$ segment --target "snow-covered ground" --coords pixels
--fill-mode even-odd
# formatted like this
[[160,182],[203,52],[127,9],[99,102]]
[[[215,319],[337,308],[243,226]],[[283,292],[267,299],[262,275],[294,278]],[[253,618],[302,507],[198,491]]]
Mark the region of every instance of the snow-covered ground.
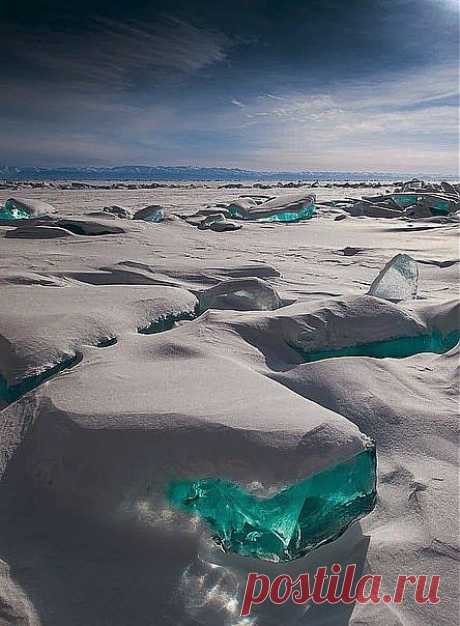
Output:
[[[459,253],[457,224],[348,216],[338,221],[339,210],[321,208],[313,219],[295,224],[246,224],[236,232],[203,231],[178,218],[155,224],[100,215],[101,208],[114,204],[133,209],[159,203],[171,216],[226,203],[244,194],[285,194],[290,190],[216,189],[210,189],[0,191],[0,203],[14,195],[51,202],[62,216],[78,224],[91,223],[93,233],[113,230],[112,234],[29,233],[24,237],[11,237],[12,226],[0,226],[0,373],[14,391],[0,402],[0,471],[2,475],[0,534],[0,623],[51,626],[261,626],[424,625],[452,626],[458,617],[458,346],[443,354],[425,352],[399,359],[350,356],[305,363],[300,350],[317,351],[459,329],[458,306]],[[164,496],[167,482],[176,477],[220,476],[246,485],[257,482],[265,491],[289,484],[362,450],[364,434],[376,440],[378,459],[378,500],[376,509],[337,540],[292,563],[276,565],[220,552],[201,523],[171,509]],[[400,605],[262,606],[249,618],[238,617],[247,572],[296,574],[334,563],[356,563],[361,572],[383,575],[384,592],[392,592],[397,574],[441,575],[440,603],[434,606],[416,604],[410,592]],[[396,304],[366,296],[369,286],[387,261],[402,251],[419,263],[418,299]],[[234,310],[209,308],[195,319],[205,290],[228,278],[261,279],[274,293],[254,281],[242,280],[242,292],[252,289],[256,308],[268,309],[267,301],[284,305],[276,310]],[[347,196],[360,197],[374,190],[312,188],[319,201]],[[33,390],[13,386],[38,375]],[[47,374],[58,365],[66,368],[47,381]]]

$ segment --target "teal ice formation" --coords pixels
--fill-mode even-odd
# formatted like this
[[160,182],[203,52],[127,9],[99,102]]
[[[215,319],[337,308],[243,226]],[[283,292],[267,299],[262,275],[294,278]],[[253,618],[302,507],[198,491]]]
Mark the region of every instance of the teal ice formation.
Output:
[[0,220],[8,220],[29,219],[30,215],[28,211],[12,202],[8,199],[2,207],[0,204]]
[[3,205],[0,205],[0,221],[10,221],[37,218],[55,214],[56,210],[53,206],[40,200],[24,198],[13,197],[7,199]]
[[315,213],[315,204],[316,198],[314,194],[307,194],[297,193],[295,194],[288,194],[261,202],[249,197],[238,200],[228,205],[227,210],[232,218],[244,220],[262,222],[294,222],[311,218]]
[[315,351],[302,351],[300,348],[296,350],[301,353],[305,362],[309,363],[331,358],[350,357],[393,358],[397,359],[410,357],[422,353],[432,353],[443,354],[454,348],[460,340],[460,330],[454,330],[445,334],[435,330],[428,334],[424,334],[408,337],[398,337],[390,339],[347,346],[331,349],[326,349]]
[[285,562],[300,558],[319,546],[338,538],[353,523],[372,511],[376,501],[376,452],[374,443],[369,441],[365,449],[346,460],[280,490],[270,497],[261,497],[232,482],[218,478],[173,481],[168,488],[168,499],[172,506],[202,519],[209,527],[215,540],[225,551],[275,562]]

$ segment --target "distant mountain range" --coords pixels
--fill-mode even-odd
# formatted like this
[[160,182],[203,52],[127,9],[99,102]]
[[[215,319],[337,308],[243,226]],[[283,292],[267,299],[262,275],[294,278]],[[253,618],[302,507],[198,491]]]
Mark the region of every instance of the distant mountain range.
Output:
[[[0,179],[7,180],[39,180],[43,181],[64,180],[69,180],[142,181],[239,181],[247,180],[258,181],[305,181],[324,180],[358,181],[375,180],[409,180],[413,175],[390,172],[369,172],[307,171],[253,171],[234,168],[179,166],[134,166],[130,165],[113,167],[24,167],[4,166],[0,165]],[[439,179],[440,175],[415,173],[414,176],[427,179]],[[447,175],[442,177],[450,180],[456,177]]]

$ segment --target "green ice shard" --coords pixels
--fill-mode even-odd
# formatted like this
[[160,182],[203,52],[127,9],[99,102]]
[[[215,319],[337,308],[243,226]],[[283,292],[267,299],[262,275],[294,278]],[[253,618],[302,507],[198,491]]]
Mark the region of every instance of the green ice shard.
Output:
[[404,207],[409,206],[416,203],[419,196],[419,194],[414,194],[412,195],[405,193],[401,194],[391,194],[390,198],[391,197],[399,206]]
[[257,221],[266,222],[293,222],[308,219],[314,215],[315,211],[315,205],[314,204],[307,206],[298,211],[288,211],[279,212],[269,216],[260,219]]
[[255,496],[236,484],[225,480],[214,478],[175,481],[169,484],[168,499],[174,507],[197,515],[206,521],[214,534],[214,538],[225,551],[276,562],[297,559],[322,544],[336,539],[354,522],[373,510],[376,499],[376,453],[374,444],[370,442],[366,449],[345,461],[283,489],[273,496],[266,498]]
[[236,206],[229,206],[228,210],[232,218],[250,220],[264,223],[269,222],[295,222],[311,218],[315,213],[315,206],[314,202],[311,202],[299,209],[293,210],[270,210],[264,211],[264,204],[260,205],[252,211],[244,211]]
[[8,220],[29,219],[30,217],[29,213],[25,210],[17,207],[7,201],[4,206],[0,205],[0,220]]
[[436,330],[431,334],[408,337],[400,337],[386,340],[367,343],[333,349],[316,351],[307,351],[299,350],[305,362],[313,362],[330,358],[358,356],[361,357],[384,358],[405,358],[416,354],[429,352],[441,354],[451,350],[460,340],[460,330],[455,330],[447,334],[442,334]]
[[428,194],[411,194],[404,193],[400,194],[391,194],[391,198],[400,206],[404,208],[420,201],[426,201],[433,214],[448,214],[451,208],[454,204],[452,200],[441,198]]

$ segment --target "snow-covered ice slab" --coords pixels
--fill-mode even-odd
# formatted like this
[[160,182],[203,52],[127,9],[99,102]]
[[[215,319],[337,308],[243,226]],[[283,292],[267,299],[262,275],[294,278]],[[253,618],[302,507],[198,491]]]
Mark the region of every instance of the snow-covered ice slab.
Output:
[[[199,335],[207,330],[196,323],[166,333],[147,337],[139,335],[106,349],[83,348],[80,364],[33,391],[36,396],[34,433],[42,443],[32,448],[30,462],[41,467],[46,474],[52,473],[53,486],[69,504],[89,500],[96,507],[104,506],[111,500],[114,508],[148,498],[150,492],[163,500],[167,484],[176,479],[220,477],[246,486],[257,481],[268,491],[300,480],[351,457],[365,448],[368,440],[349,422],[337,414],[305,400],[243,364],[228,359],[222,347],[203,344]],[[100,477],[93,484],[83,485],[81,474],[90,471]],[[21,412],[17,402],[6,410]],[[61,445],[55,446],[55,436],[60,437]],[[104,455],[99,454],[102,443],[105,449]],[[58,459],[69,458],[64,465]],[[109,438],[102,434],[112,432]]]
[[99,236],[117,234],[123,234],[129,232],[135,232],[136,226],[127,223],[122,226],[114,224],[115,218],[107,213],[103,213],[96,216],[85,216],[68,219],[53,216],[33,219],[31,217],[28,222],[21,218],[11,219],[5,220],[5,224],[17,226],[14,230],[8,231],[5,235],[6,238],[34,239],[45,239],[66,236],[76,235],[81,236]]
[[[65,320],[72,325],[72,343],[80,340],[80,361],[6,408],[3,417],[11,443],[4,458],[15,457],[10,474],[52,494],[61,506],[77,510],[106,523],[155,525],[179,535],[189,516],[184,512],[171,513],[170,490],[175,481],[218,480],[241,495],[257,486],[257,494],[265,498],[281,491],[271,502],[272,512],[282,500],[289,508],[289,514],[266,519],[268,537],[257,542],[252,534],[253,549],[241,550],[233,542],[221,544],[228,550],[272,560],[291,560],[343,532],[348,525],[372,509],[375,496],[375,467],[372,442],[353,425],[338,414],[298,396],[246,364],[242,345],[235,336],[231,357],[226,343],[227,333],[216,318],[206,314],[194,322],[163,334],[147,337],[132,331],[146,310],[142,297],[110,312],[117,297],[121,303],[130,292],[182,292],[178,289],[113,287],[86,289],[97,294],[97,304],[78,298],[76,287],[51,288],[58,304],[59,294],[68,296],[67,302],[80,300],[76,313]],[[8,317],[9,338],[29,353],[25,362],[37,364],[50,350],[62,355],[69,346],[61,314],[52,318],[43,316],[35,338],[24,318],[18,323]],[[118,336],[118,343],[100,350],[94,342],[94,334],[101,335],[101,325]],[[254,502],[244,497],[233,514],[254,514]],[[264,539],[283,536],[269,548]],[[337,476],[343,475],[343,489],[337,487]],[[18,360],[18,355],[5,356],[11,364]],[[266,342],[283,342],[267,334]],[[334,509],[338,497],[345,509]],[[14,309],[18,308],[21,295],[17,296]],[[231,524],[231,534],[235,537],[236,528]],[[110,299],[103,309],[104,297]]]
[[198,229],[203,230],[208,229],[212,224],[219,223],[226,223],[226,216],[221,212],[216,212],[205,217],[202,221],[198,223]]
[[[16,346],[29,346],[28,360],[36,363],[50,350],[62,355],[70,349],[63,320],[72,328],[72,345],[80,341],[80,362],[32,391],[33,402],[26,395],[3,412],[19,431],[13,443],[16,471],[42,489],[51,490],[61,505],[86,511],[88,516],[123,525],[134,523],[171,528],[179,535],[192,510],[211,521],[211,530],[224,549],[271,560],[290,560],[339,535],[348,525],[372,509],[375,496],[373,450],[368,437],[340,415],[302,397],[271,379],[274,371],[287,370],[302,363],[300,350],[339,347],[353,338],[356,343],[399,336],[422,335],[432,329],[448,333],[456,324],[455,308],[409,310],[369,296],[299,304],[267,312],[208,311],[194,322],[165,333],[148,337],[138,334],[139,318],[147,313],[143,293],[156,305],[168,296],[173,303],[187,294],[186,290],[160,287],[41,288],[40,292],[56,293],[42,308],[53,305],[59,312],[59,297],[78,304],[74,317],[42,317],[42,330],[32,333],[25,317],[20,325],[10,317],[7,326]],[[10,288],[18,293],[10,311],[27,310],[27,301],[21,300],[28,291]],[[96,336],[118,336],[118,343],[100,350],[94,340]],[[223,521],[217,514],[219,497],[233,502]],[[21,460],[17,442],[27,435],[27,455]],[[200,498],[189,499],[199,486]],[[121,308],[129,293],[134,300]],[[46,351],[35,350],[45,339]],[[241,527],[241,519],[252,520]],[[175,484],[180,490],[171,496]]]
[[282,307],[282,301],[276,291],[269,283],[257,278],[237,278],[224,281],[206,290],[202,290],[198,294],[200,305],[200,310],[203,311],[211,308],[216,309],[253,310],[274,310]]
[[245,199],[231,203],[227,208],[232,217],[240,219],[267,222],[293,222],[311,218],[315,212],[315,202],[316,198],[314,194],[295,193],[293,194],[287,194],[259,204],[252,203]]
[[381,201],[389,199],[394,202],[396,206],[404,209],[412,205],[420,204],[429,208],[433,214],[446,214],[459,208],[459,202],[457,197],[451,196],[451,197],[440,194],[429,193],[421,191],[422,192],[408,192],[394,193],[376,196],[366,196],[363,198],[372,201]]
[[142,220],[147,222],[158,223],[164,221],[165,217],[165,212],[163,207],[159,205],[150,205],[135,212],[133,218],[135,220]]
[[133,219],[133,212],[129,209],[125,207],[116,204],[112,205],[103,207],[102,212],[110,215],[114,215],[121,219]]
[[41,375],[74,357],[86,346],[97,346],[102,342],[130,332],[135,333],[154,324],[160,324],[175,318],[194,317],[198,299],[191,292],[177,287],[157,286],[124,286],[120,285],[102,286],[72,285],[64,287],[45,287],[29,289],[14,285],[2,287],[2,306],[0,314],[0,378],[4,379],[8,387],[22,385],[29,379]]
[[25,198],[12,197],[6,200],[3,207],[0,204],[0,220],[8,220],[29,219],[41,217],[55,214],[58,211],[50,204],[41,200]]
[[[452,349],[460,339],[459,305],[457,301],[447,301],[441,306],[427,306],[412,300],[403,306],[370,296],[359,296],[307,303],[298,303],[271,311],[247,314],[232,312],[208,311],[206,315],[211,326],[217,325],[221,333],[221,341],[225,342],[226,350],[231,352],[243,338],[256,350],[252,357],[258,362],[263,354],[263,367],[278,371],[288,369],[295,364],[349,356],[360,357],[403,359],[421,353],[444,353]],[[241,349],[246,354],[247,347]]]
[[[73,328],[73,345],[79,339],[81,360],[3,410],[8,424],[14,424],[8,456],[14,456],[14,473],[45,491],[50,491],[61,505],[109,523],[130,527],[133,523],[181,534],[192,513],[199,513],[209,521],[211,533],[225,550],[275,561],[291,560],[340,535],[351,523],[372,510],[375,498],[375,467],[372,443],[356,426],[333,411],[308,400],[273,380],[275,371],[288,370],[301,364],[300,349],[342,345],[353,338],[358,342],[401,336],[422,335],[432,329],[449,333],[456,324],[455,306],[409,310],[369,296],[299,304],[267,312],[208,311],[195,321],[165,333],[146,337],[135,332],[146,309],[142,294],[162,294],[173,299],[186,297],[183,289],[156,287],[88,287],[86,301],[76,296],[86,288],[40,288],[55,295],[43,309],[65,297],[67,303],[79,301],[76,314],[65,321]],[[47,349],[63,355],[69,347],[62,315],[42,319],[41,342],[29,329],[26,318],[9,335],[17,346],[29,346],[29,362],[43,357],[46,352],[34,351],[35,343],[49,342]],[[119,343],[100,350],[94,341],[96,329],[99,337],[116,335]],[[27,301],[19,302],[26,290],[10,289],[18,294],[11,310],[27,309]],[[135,299],[124,308],[113,304],[124,301],[129,293]],[[222,497],[228,504],[224,518],[220,516]],[[197,536],[209,527],[204,522],[197,527]],[[93,292],[97,299],[91,305],[89,299]],[[20,444],[27,436],[27,450]],[[18,323],[9,319],[7,327]]]

